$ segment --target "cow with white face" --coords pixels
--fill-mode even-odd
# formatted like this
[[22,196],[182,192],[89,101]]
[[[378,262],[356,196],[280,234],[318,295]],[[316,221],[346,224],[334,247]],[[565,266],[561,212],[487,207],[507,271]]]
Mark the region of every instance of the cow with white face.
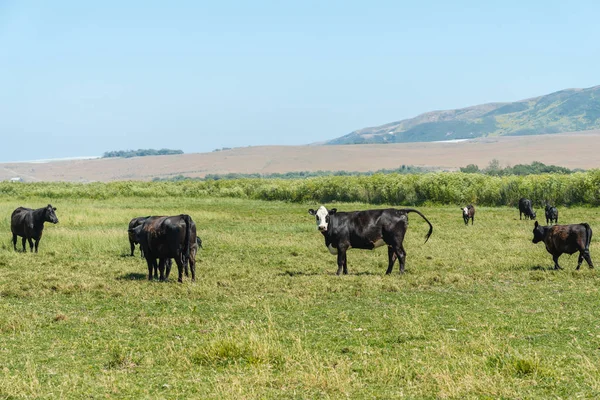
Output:
[[309,214],[315,216],[318,230],[322,233],[325,239],[325,244],[331,253],[337,255],[338,273],[348,274],[346,253],[349,248],[368,249],[373,249],[384,245],[388,245],[388,257],[389,263],[386,274],[391,274],[396,259],[399,259],[400,273],[404,273],[406,253],[402,245],[408,224],[408,213],[413,212],[418,214],[429,224],[430,228],[425,241],[430,237],[433,229],[432,225],[422,213],[414,209],[386,209],[349,212],[339,212],[334,208],[328,211],[323,205],[316,210],[308,209]]
[[317,227],[319,231],[323,232],[327,231],[330,220],[330,216],[336,213],[337,209],[335,208],[328,210],[323,206],[320,206],[318,210],[315,212],[311,209],[309,213],[316,216]]
[[468,224],[469,219],[471,219],[472,226],[474,223],[474,219],[475,209],[473,205],[469,204],[469,205],[463,208],[462,207],[462,212],[463,218],[465,225],[469,225]]

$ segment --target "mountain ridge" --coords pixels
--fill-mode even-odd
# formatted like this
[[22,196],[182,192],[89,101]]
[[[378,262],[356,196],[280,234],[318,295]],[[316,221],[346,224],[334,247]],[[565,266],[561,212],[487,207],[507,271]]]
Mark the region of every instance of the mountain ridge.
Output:
[[326,142],[326,144],[357,144],[426,142],[456,139],[466,139],[490,136],[532,135],[590,130],[600,128],[600,85],[587,88],[573,88],[560,90],[549,94],[511,102],[495,102],[449,110],[440,110],[425,112],[414,117],[377,126],[359,129],[341,137]]

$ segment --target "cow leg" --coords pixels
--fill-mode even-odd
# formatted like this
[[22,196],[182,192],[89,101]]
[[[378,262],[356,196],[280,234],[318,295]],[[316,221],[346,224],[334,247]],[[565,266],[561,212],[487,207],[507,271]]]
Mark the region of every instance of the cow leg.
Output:
[[130,241],[131,254],[132,258],[134,255],[135,245],[133,241]]
[[192,281],[195,281],[195,267],[196,261],[195,263],[196,250],[192,250],[190,253],[190,257],[188,261],[190,270],[191,271]]
[[165,266],[167,259],[163,258],[160,258],[159,261],[158,265],[158,269],[160,274],[160,278],[159,276],[160,281],[164,281],[166,280],[165,275]]
[[16,245],[17,241],[17,235],[13,233],[13,237],[12,239],[14,250],[17,251]]
[[594,268],[592,261],[590,256],[589,249],[585,249],[583,252],[583,257],[586,261],[589,267],[590,268]]
[[153,276],[155,280],[158,280],[159,278],[159,273],[158,264],[155,259],[153,262]]
[[169,279],[167,278],[169,277],[172,265],[172,262],[171,258],[167,258],[165,262],[165,279]]
[[[338,248],[337,260],[338,268],[336,275],[340,275],[344,269],[344,265],[346,257],[346,249]],[[347,273],[347,267],[346,269],[346,275]]]
[[23,236],[22,241],[23,252],[26,252],[26,244],[27,240],[25,236],[24,238]]
[[389,263],[388,264],[388,268],[386,272],[388,275],[392,272],[393,268],[393,266],[397,258],[397,257],[396,253],[392,247],[393,246],[388,246],[388,259]]
[[555,265],[554,269],[557,270],[563,269],[559,266],[558,261],[559,256],[553,256],[553,260],[555,264]]
[[40,239],[36,239],[35,242],[35,253],[39,252],[38,251],[38,247],[39,245]]
[[405,250],[401,244],[397,249],[396,251],[398,259],[400,266],[400,272],[401,274],[404,273],[405,267],[405,262],[406,254]]
[[178,269],[178,282],[181,283],[183,282],[183,274],[184,266],[182,261],[182,257],[181,256],[179,257],[175,257],[175,259]]
[[185,262],[185,257],[182,252],[182,261],[184,265],[184,272],[186,277],[189,277],[189,268],[188,270],[189,259],[187,260],[188,262]]
[[344,255],[343,266],[343,274],[346,275],[348,274],[347,261],[347,254],[345,251]]
[[577,270],[579,270],[584,258],[583,255],[583,251],[580,251],[578,258],[578,263],[576,269]]
[[[34,250],[34,245],[33,240],[32,238],[28,238],[29,245],[30,247],[30,251],[33,252]],[[36,247],[36,253],[37,251],[37,245]]]
[[146,258],[146,260],[148,268],[148,280],[151,281],[152,281],[153,277],[153,270],[155,261],[151,260],[150,258]]
[[474,214],[471,218],[472,224],[473,226],[474,222]]

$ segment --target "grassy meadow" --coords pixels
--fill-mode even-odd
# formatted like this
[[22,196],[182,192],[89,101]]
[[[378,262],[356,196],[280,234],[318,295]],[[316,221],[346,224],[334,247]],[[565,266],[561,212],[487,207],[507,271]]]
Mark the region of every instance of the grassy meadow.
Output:
[[[52,199],[60,224],[46,224],[38,255],[12,251],[9,216],[16,206],[43,207],[50,201],[42,197],[18,199],[0,198],[0,232],[4,232],[0,245],[0,399],[39,398],[387,398],[600,398],[600,271],[588,269],[586,263],[576,272],[577,255],[560,257],[562,271],[551,270],[552,260],[542,244],[531,244],[533,222],[520,221],[517,208],[478,207],[474,225],[464,226],[459,206],[419,206],[435,229],[428,243],[422,243],[428,225],[413,213],[405,242],[407,253],[406,273],[386,276],[387,249],[348,251],[348,276],[336,276],[336,257],[329,254],[308,210],[319,204],[204,197]],[[128,257],[127,222],[135,216],[176,214],[189,213],[196,222],[204,247],[197,256],[197,282],[176,283],[176,272],[168,282],[147,281],[147,266],[140,256]],[[596,208],[559,208],[559,223],[589,222],[595,231],[590,256],[600,267],[600,216]],[[329,203],[342,212],[375,207],[357,203]]]

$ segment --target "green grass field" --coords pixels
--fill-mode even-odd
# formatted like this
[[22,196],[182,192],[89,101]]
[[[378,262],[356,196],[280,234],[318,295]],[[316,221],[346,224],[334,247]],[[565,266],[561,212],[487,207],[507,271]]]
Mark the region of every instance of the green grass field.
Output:
[[[9,216],[16,206],[42,207],[49,201],[0,199],[0,231],[5,236],[0,242],[0,398],[430,398],[600,398],[600,272],[584,266],[576,272],[577,255],[560,257],[564,271],[551,270],[552,260],[542,244],[531,244],[533,222],[519,221],[517,208],[478,208],[474,226],[464,227],[459,206],[418,207],[435,226],[429,243],[422,243],[428,225],[412,213],[406,239],[407,273],[384,276],[388,255],[385,247],[373,251],[351,250],[348,254],[349,276],[336,276],[336,258],[328,252],[307,209],[318,205],[231,199],[170,197],[161,199],[54,200],[60,224],[46,224],[38,255],[12,251]],[[178,214],[185,212],[194,217],[204,246],[197,257],[197,281],[178,284],[172,273],[170,282],[147,282],[147,267],[136,249],[136,257],[128,257],[127,222],[134,216]],[[559,208],[561,223],[588,222],[600,235],[600,215],[595,208]],[[591,246],[592,259],[600,266],[600,246],[596,235]],[[336,204],[339,211],[373,208],[363,204]]]

